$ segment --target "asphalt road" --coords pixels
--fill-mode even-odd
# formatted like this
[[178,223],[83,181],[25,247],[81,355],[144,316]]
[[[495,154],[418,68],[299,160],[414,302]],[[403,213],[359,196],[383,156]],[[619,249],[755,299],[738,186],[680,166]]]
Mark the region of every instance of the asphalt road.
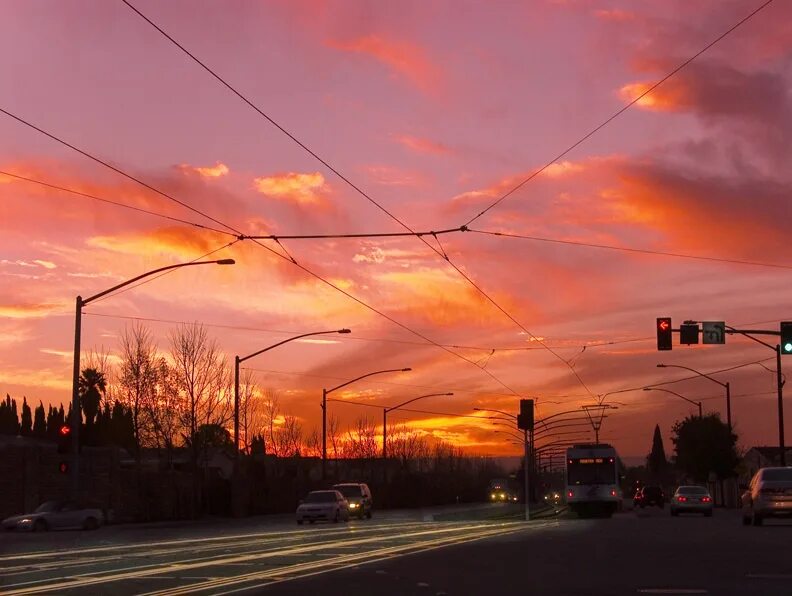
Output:
[[654,509],[639,513],[629,512],[606,519],[577,520],[568,516],[526,522],[503,520],[429,522],[409,513],[380,516],[368,521],[298,527],[290,520],[216,522],[205,525],[107,528],[92,532],[68,532],[39,535],[3,535],[0,539],[0,594],[58,594],[125,595],[232,594],[295,595],[318,594],[397,596],[414,594],[425,596],[514,593],[559,595],[644,594],[792,594],[791,522],[770,522],[762,528],[743,527],[736,512],[716,511],[714,518],[692,517],[671,518],[667,512]]

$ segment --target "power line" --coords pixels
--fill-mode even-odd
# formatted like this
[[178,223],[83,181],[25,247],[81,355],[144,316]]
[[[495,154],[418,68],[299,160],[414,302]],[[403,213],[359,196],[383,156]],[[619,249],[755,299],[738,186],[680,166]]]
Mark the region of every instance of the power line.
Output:
[[217,224],[230,230],[236,234],[240,234],[239,231],[192,206],[150,185],[138,178],[87,152],[48,132],[26,120],[0,107],[0,112],[57,142],[77,152],[91,160],[129,179],[175,203]]
[[[175,271],[175,269],[171,269],[156,275],[152,276],[137,283],[133,284],[111,294],[106,295],[94,301],[94,303],[98,303],[112,296],[114,297],[131,290],[151,282]],[[191,263],[201,260],[232,246],[241,240],[236,239],[218,248],[208,252],[189,261]]]
[[[415,409],[407,408],[399,408],[394,412],[404,412],[425,414],[461,418],[470,418],[482,421],[488,421],[490,417],[482,416],[468,415]],[[353,405],[369,407],[373,407],[379,409],[387,408],[387,406],[355,401],[351,400],[346,400],[334,398],[327,398],[329,402],[343,403]]]
[[[250,239],[256,244],[280,258],[291,263],[312,277],[346,296],[365,308],[375,313],[414,335],[475,366],[516,396],[521,395],[488,370],[479,366],[472,360],[432,340],[365,302],[296,261],[293,257],[282,254],[256,239]],[[234,232],[239,239],[245,239],[244,235],[238,230],[224,223],[209,216],[159,189],[60,138],[5,110],[0,107],[0,113],[3,113],[34,130],[127,178],[158,194],[187,208]]]
[[695,255],[636,248],[582,242],[532,236],[502,232],[469,229],[468,231],[481,234],[527,240],[539,242],[551,243],[575,246],[611,250],[642,254],[662,256],[733,264],[788,269],[792,269],[792,265],[788,265],[771,263]]
[[590,131],[577,141],[531,174],[492,203],[479,213],[464,224],[467,226],[480,218],[525,185],[572,151],[656,89],[739,27],[745,23],[773,2],[773,0],[768,0],[716,38],[695,54],[680,64],[670,72]]
[[226,235],[235,236],[235,234],[209,226],[141,208],[89,194],[70,188],[57,185],[43,181],[0,170],[0,175],[15,178],[24,181],[86,198],[153,216],[169,220],[175,222]]
[[[217,73],[199,59],[127,0],[122,0],[128,7],[225,87],[299,146],[337,176],[356,192],[417,238],[444,260],[460,275],[494,306],[499,310],[528,335],[532,337],[558,359],[565,363],[588,394],[593,395],[579,375],[569,363],[552,349],[547,346],[509,313],[456,265],[451,260],[443,249],[438,250],[415,232],[409,225],[392,213],[338,170],[260,108]],[[479,367],[483,370],[489,374],[485,368]],[[476,363],[468,360],[472,365]]]
[[[188,321],[105,313],[85,312],[84,315],[108,318],[132,320],[176,325],[189,323]],[[535,351],[540,350],[544,351],[544,348],[535,346],[504,347],[486,347],[450,344],[440,344],[445,347],[486,352]],[[207,327],[252,332],[261,332],[285,335],[298,335],[306,331],[292,331],[278,330],[255,327],[219,324],[202,322]],[[385,338],[377,338],[346,335],[336,339],[342,341],[360,341],[389,343],[431,347],[435,347],[431,343]],[[582,347],[593,348],[652,340],[654,337],[645,337],[586,344],[565,346],[555,346],[555,349],[573,349],[577,350]],[[210,255],[203,255],[202,259]]]
[[377,233],[326,234],[292,235],[254,235],[244,236],[248,239],[265,240],[272,240],[276,241],[283,240],[326,239],[345,239],[368,238],[410,237],[415,237],[420,238],[424,236],[432,236],[436,238],[439,235],[462,232],[467,230],[461,227],[432,231]]

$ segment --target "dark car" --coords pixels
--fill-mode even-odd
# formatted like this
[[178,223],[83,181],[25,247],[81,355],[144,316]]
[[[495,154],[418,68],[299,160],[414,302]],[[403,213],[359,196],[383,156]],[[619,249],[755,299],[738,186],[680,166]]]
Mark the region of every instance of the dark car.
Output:
[[349,510],[350,516],[354,515],[361,519],[366,518],[371,520],[373,503],[371,492],[367,484],[361,483],[343,483],[334,485],[333,489],[339,491],[347,500],[349,504]]
[[640,491],[640,497],[637,503],[642,509],[648,506],[657,506],[664,509],[665,499],[665,494],[659,486],[644,486]]

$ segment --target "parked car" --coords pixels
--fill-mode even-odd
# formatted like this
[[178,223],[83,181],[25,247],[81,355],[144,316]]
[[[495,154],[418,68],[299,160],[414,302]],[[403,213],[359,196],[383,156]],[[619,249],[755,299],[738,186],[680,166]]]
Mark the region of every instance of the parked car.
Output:
[[43,531],[61,529],[75,529],[94,530],[104,523],[104,516],[100,509],[82,507],[72,502],[52,501],[46,501],[31,513],[9,517],[2,521],[3,528],[7,530],[18,530]]
[[742,516],[744,525],[761,526],[764,519],[770,517],[784,517],[792,515],[792,467],[770,467],[760,469],[754,476],[742,497]]
[[710,518],[713,513],[713,500],[707,488],[700,486],[687,485],[689,486],[681,486],[677,488],[670,502],[670,512],[672,516],[677,516],[681,513],[687,512],[700,513]]
[[349,505],[349,510],[350,516],[354,515],[361,519],[366,518],[371,520],[373,503],[371,492],[367,484],[363,483],[343,483],[334,485],[333,489],[339,491],[346,499]]
[[319,520],[331,521],[337,523],[340,521],[349,521],[350,515],[349,505],[345,497],[338,490],[323,490],[310,492],[306,497],[299,505],[296,511],[296,520],[298,524],[302,525],[305,520],[312,524]]
[[640,489],[640,497],[636,504],[642,508],[649,506],[657,506],[664,509],[665,499],[665,494],[659,486],[646,486]]

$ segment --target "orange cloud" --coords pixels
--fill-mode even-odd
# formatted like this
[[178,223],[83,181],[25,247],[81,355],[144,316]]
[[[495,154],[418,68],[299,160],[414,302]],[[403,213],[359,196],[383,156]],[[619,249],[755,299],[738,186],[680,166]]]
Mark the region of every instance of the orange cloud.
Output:
[[[635,104],[641,107],[659,111],[676,111],[690,106],[691,102],[691,98],[687,95],[683,86],[668,81],[648,94],[640,98]],[[654,83],[632,83],[622,87],[619,91],[620,98],[626,103],[633,101],[647,91]]]
[[326,195],[330,190],[322,174],[318,172],[312,173],[289,173],[266,177],[259,177],[254,180],[254,187],[261,193],[273,198],[287,201],[301,205],[318,205],[326,202]]
[[366,55],[385,65],[398,75],[402,76],[423,91],[431,92],[436,90],[441,77],[440,71],[426,58],[424,50],[418,46],[407,42],[390,40],[374,34],[347,41],[337,41],[331,40],[327,42],[328,46],[339,50]]
[[118,253],[139,256],[168,255],[187,260],[193,259],[198,256],[222,245],[227,238],[214,233],[193,230],[188,228],[174,226],[143,233],[133,233],[115,236],[95,236],[88,239],[86,243],[90,246]]
[[41,318],[49,315],[57,311],[66,312],[66,303],[42,303],[40,304],[12,304],[0,305],[0,317],[16,319],[22,319]]
[[448,146],[441,143],[427,139],[408,135],[395,135],[395,139],[402,145],[415,152],[423,154],[447,155],[453,152]]
[[228,166],[219,161],[213,166],[201,167],[184,164],[178,165],[179,169],[185,172],[194,172],[205,178],[216,178],[224,176],[228,174],[230,170],[229,170]]

